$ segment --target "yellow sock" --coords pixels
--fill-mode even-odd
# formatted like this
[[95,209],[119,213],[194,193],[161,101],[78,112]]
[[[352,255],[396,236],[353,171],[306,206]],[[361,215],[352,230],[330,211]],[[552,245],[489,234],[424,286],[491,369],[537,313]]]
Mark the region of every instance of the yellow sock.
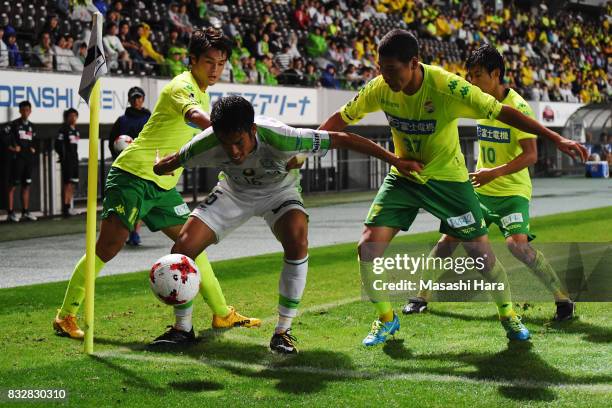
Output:
[[389,322],[393,320],[394,314],[393,309],[392,309],[390,304],[386,302],[382,302],[389,305],[387,306],[391,309],[387,311],[379,314],[379,320],[382,322]]
[[200,292],[203,298],[215,315],[226,317],[230,312],[219,283],[214,273],[205,251],[204,251],[194,260],[199,269],[201,278],[200,287]]
[[[65,294],[64,300],[59,313],[59,317],[62,318],[68,315],[76,315],[85,296],[86,257],[84,254],[76,264]],[[95,261],[95,276],[97,277],[105,264],[96,254]]]

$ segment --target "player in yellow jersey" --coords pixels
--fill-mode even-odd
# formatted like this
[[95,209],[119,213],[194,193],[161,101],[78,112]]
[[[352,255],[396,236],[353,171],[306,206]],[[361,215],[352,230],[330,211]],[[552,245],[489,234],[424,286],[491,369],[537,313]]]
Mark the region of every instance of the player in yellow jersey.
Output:
[[320,129],[339,132],[349,124],[356,123],[368,113],[382,110],[388,118],[396,153],[400,157],[419,161],[424,164],[423,170],[405,178],[394,169],[388,174],[375,199],[366,218],[364,230],[358,246],[361,273],[365,288],[379,315],[362,344],[369,346],[382,343],[399,329],[399,321],[390,304],[367,283],[374,281],[373,260],[382,256],[389,243],[398,232],[409,228],[421,207],[440,219],[440,232],[471,243],[468,247],[469,256],[485,259],[483,274],[488,281],[502,284],[503,290],[493,292],[501,322],[509,339],[526,340],[530,334],[512,308],[505,270],[491,250],[487,234],[487,229],[478,200],[469,179],[459,144],[457,118],[497,119],[525,132],[541,135],[553,141],[559,149],[572,156],[579,155],[584,159],[587,151],[577,143],[563,138],[512,107],[506,106],[463,79],[440,68],[420,63],[418,57],[418,43],[415,37],[405,30],[392,30],[383,37],[378,48],[381,75],[372,80],[351,100],[322,124]]
[[[509,249],[514,256],[528,266],[553,295],[556,303],[555,321],[563,321],[571,319],[574,314],[575,306],[568,296],[554,270],[541,252],[534,249],[529,245],[529,241],[536,237],[530,233],[529,220],[529,205],[532,189],[528,166],[537,162],[537,152],[536,135],[524,132],[497,120],[484,119],[477,122],[477,135],[479,142],[479,154],[476,172],[470,174],[487,225],[495,223],[503,234]],[[528,116],[534,117],[532,110],[525,100],[516,92],[504,84],[505,67],[502,55],[492,45],[484,45],[472,53],[466,63],[471,83],[504,104],[513,107]],[[409,299],[403,310],[404,314],[421,313],[427,309],[427,303],[431,295],[429,291],[422,289],[415,298]],[[434,250],[433,256],[449,256],[461,241],[445,233]],[[424,275],[433,272],[424,270]]]
[[[196,30],[192,35],[189,48],[192,69],[179,75],[163,88],[152,115],[135,141],[119,155],[113,164],[106,180],[101,226],[96,246],[95,270],[97,276],[105,264],[115,257],[124,245],[129,234],[139,220],[143,220],[152,231],[160,230],[175,242],[191,211],[175,188],[182,170],[177,170],[173,176],[160,177],[152,171],[157,155],[166,155],[175,152],[203,129],[210,127],[209,111],[210,99],[205,90],[219,79],[231,50],[228,40],[220,31],[210,28],[205,30]],[[259,326],[260,320],[242,316],[228,306],[205,253],[194,259],[201,273],[200,291],[213,312],[213,328],[225,328],[236,326]],[[81,339],[84,334],[77,324],[75,316],[84,298],[85,260],[84,255],[76,265],[68,286],[62,306],[53,322],[54,329],[60,335]],[[189,342],[195,338],[191,322],[192,302],[175,309],[176,323],[168,332],[156,339],[156,343],[171,344]]]

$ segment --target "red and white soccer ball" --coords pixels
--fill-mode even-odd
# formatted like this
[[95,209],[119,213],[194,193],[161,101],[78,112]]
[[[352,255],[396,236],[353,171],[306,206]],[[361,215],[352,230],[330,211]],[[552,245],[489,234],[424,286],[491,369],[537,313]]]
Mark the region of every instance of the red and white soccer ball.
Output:
[[179,254],[170,254],[159,259],[155,262],[150,271],[149,278],[150,287],[157,298],[166,304],[175,306],[187,303],[196,297],[199,291],[200,279],[200,275],[197,267],[194,261],[185,255]]
[[113,145],[116,152],[119,153],[129,146],[133,141],[132,137],[128,135],[119,135],[115,140]]

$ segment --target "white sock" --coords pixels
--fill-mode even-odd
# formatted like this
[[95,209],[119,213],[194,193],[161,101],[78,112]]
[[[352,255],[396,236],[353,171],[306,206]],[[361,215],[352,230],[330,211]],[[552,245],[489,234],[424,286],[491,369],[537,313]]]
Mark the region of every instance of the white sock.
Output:
[[192,327],[192,320],[193,306],[189,306],[191,307],[181,309],[174,307],[175,322],[174,327],[178,330],[187,332],[191,331]]
[[278,318],[278,322],[275,329],[275,333],[281,333],[285,332],[289,329],[291,328],[293,317],[284,316],[279,314]]

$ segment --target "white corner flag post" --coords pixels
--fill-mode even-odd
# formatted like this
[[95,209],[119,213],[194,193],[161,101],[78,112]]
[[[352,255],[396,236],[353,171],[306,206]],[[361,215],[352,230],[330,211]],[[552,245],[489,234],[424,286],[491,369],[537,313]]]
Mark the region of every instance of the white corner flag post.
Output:
[[107,73],[107,66],[103,51],[102,32],[103,17],[97,10],[93,15],[92,29],[86,58],[79,88],[79,95],[88,103],[90,111],[89,136],[89,150],[87,188],[86,244],[86,268],[85,291],[85,328],[84,353],[93,354],[94,322],[95,265],[96,220],[97,202],[98,168],[99,117],[100,103],[100,85],[98,78]]

